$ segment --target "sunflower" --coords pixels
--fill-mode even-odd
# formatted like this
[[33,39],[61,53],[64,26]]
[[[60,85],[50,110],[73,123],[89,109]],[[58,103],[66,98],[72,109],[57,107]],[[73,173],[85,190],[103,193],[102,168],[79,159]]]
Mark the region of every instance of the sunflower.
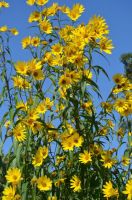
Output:
[[31,44],[31,36],[29,36],[24,38],[23,37],[21,44],[22,42],[22,48],[24,49],[30,46]]
[[22,142],[26,139],[26,134],[25,125],[24,127],[22,123],[20,123],[16,125],[13,130],[13,135],[17,141]]
[[109,198],[110,197],[117,196],[118,198],[119,192],[118,194],[118,189],[114,189],[111,181],[107,182],[106,183],[103,187],[102,192],[103,190],[104,197]]
[[127,198],[127,200],[131,200],[132,198],[132,179],[128,180],[128,181],[126,185],[126,189],[127,190],[123,191],[123,193],[128,195]]
[[83,142],[84,142],[84,141],[83,137],[78,134],[79,133],[75,133],[71,136],[71,140],[73,141],[75,147],[81,147]]
[[110,151],[108,151],[104,153],[101,155],[101,158],[103,159],[99,160],[103,162],[103,166],[106,168],[112,168],[112,166],[116,163],[116,159],[114,157],[113,159]]
[[92,161],[91,154],[91,153],[85,150],[84,149],[84,153],[80,153],[79,156],[79,161],[84,164],[86,164]]
[[85,7],[84,9],[84,6],[78,3],[77,3],[73,5],[72,9],[68,8],[67,8],[65,13],[66,13],[69,18],[74,21],[76,21],[81,15],[84,11]]
[[40,30],[47,34],[50,34],[52,31],[52,26],[50,22],[48,22],[50,21],[45,19],[41,21],[40,20],[39,27],[40,25]]
[[2,200],[4,200],[8,199],[13,200],[15,196],[15,192],[16,192],[14,187],[10,186],[9,186],[5,188],[3,192],[3,195]]
[[121,161],[123,166],[127,166],[131,163],[130,162],[131,159],[125,156],[122,156],[122,161]]
[[21,75],[27,75],[27,69],[28,71],[27,63],[23,61],[17,61],[19,62],[15,63],[15,68],[16,72],[20,74]]
[[70,186],[71,184],[70,188],[72,188],[74,192],[79,192],[81,189],[81,182],[79,178],[75,175],[74,175],[70,181]]
[[51,178],[49,178],[45,175],[46,176],[39,177],[37,180],[37,186],[40,191],[47,191],[51,189],[52,185],[52,181],[49,179]]
[[115,101],[114,106],[115,110],[121,114],[123,111],[124,113],[124,109],[125,111],[128,107],[127,101],[126,100],[122,98],[119,98]]
[[126,80],[123,75],[118,73],[119,74],[115,74],[113,77],[113,82],[114,80],[115,84],[120,85],[122,85],[125,81]]
[[6,177],[7,182],[12,183],[14,185],[18,185],[22,178],[21,177],[21,173],[20,169],[16,168],[12,168],[8,169],[7,173],[5,177]]
[[99,44],[100,51],[102,52],[103,51],[108,54],[111,54],[112,53],[112,49],[114,48],[112,44],[112,40],[109,39],[105,37],[101,38],[101,39],[98,44]]

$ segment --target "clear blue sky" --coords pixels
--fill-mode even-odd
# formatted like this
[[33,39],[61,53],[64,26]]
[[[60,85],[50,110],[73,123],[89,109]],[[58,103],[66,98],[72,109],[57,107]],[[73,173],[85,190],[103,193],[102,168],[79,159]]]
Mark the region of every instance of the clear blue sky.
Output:
[[[100,57],[96,57],[96,64],[100,64],[105,68],[111,78],[113,74],[123,72],[123,66],[121,62],[120,64],[119,58],[122,53],[132,52],[132,25],[131,27],[132,21],[132,0],[59,0],[55,1],[53,0],[49,0],[49,4],[53,2],[57,2],[61,5],[65,4],[70,7],[75,3],[82,3],[85,7],[85,11],[80,19],[79,18],[80,22],[84,22],[87,23],[88,21],[94,14],[102,16],[105,18],[110,30],[110,36],[113,41],[115,48],[113,51],[112,55],[106,57],[109,59],[110,65]],[[33,8],[27,5],[25,0],[7,0],[10,4],[10,8],[1,10],[3,11],[0,14],[0,26],[5,24],[11,27],[16,27],[20,32],[18,36],[12,39],[12,53],[15,61],[20,60],[29,60],[29,55],[27,50],[22,50],[21,45],[21,39],[26,36],[33,35],[33,30],[27,28],[31,25],[27,23],[27,19]],[[110,82],[101,75],[101,83],[100,81],[101,90],[103,93],[104,99],[108,95],[112,85],[112,80],[110,84]]]

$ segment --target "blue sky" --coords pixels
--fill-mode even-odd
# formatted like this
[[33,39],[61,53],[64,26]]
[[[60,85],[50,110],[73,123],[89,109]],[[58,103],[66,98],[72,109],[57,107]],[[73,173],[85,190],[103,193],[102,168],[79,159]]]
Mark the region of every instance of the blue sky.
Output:
[[[123,72],[123,66],[119,59],[122,53],[132,52],[132,25],[131,27],[132,19],[132,11],[131,13],[132,5],[132,1],[130,0],[72,0],[59,0],[55,1],[53,0],[49,0],[49,4],[53,2],[57,2],[61,5],[65,4],[70,7],[75,3],[82,3],[85,7],[85,11],[79,21],[87,23],[90,18],[94,15],[99,15],[105,18],[110,30],[110,37],[113,41],[115,48],[113,51],[112,55],[108,55],[107,57],[110,63],[109,65],[102,57],[96,57],[96,64],[101,65],[109,74],[110,78],[116,73]],[[31,7],[26,4],[26,0],[7,0],[10,4],[10,8],[1,10],[3,11],[0,14],[0,26],[7,24],[10,27],[16,27],[20,32],[18,36],[13,38],[11,44],[14,61],[21,60],[28,60],[30,55],[27,50],[22,50],[21,45],[21,39],[26,36],[33,35],[33,30],[29,29],[30,23],[29,25],[27,21],[29,15],[33,9],[33,7]],[[110,83],[104,76],[100,76],[100,87],[103,94],[104,98],[106,98],[112,86],[112,80]]]

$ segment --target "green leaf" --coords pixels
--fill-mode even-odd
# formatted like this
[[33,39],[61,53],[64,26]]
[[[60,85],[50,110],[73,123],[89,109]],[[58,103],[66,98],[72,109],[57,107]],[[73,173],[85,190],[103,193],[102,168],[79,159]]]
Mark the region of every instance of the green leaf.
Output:
[[[110,79],[106,71],[100,66],[96,65],[97,66],[93,66],[93,68],[97,70],[98,76],[100,71],[110,80]],[[98,69],[96,69],[96,68],[97,68]]]

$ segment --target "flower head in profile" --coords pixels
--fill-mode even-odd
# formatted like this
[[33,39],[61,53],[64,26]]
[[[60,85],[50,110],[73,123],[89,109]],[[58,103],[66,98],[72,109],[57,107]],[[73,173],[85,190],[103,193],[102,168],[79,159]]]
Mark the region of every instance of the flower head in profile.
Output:
[[127,198],[127,200],[131,200],[132,198],[132,179],[128,180],[128,182],[126,183],[126,187],[124,191],[122,192],[127,195],[128,195]]
[[9,7],[9,3],[8,3],[5,1],[1,1],[0,4],[0,8],[4,7],[2,8],[8,8]]
[[22,48],[24,49],[30,46],[31,44],[31,36],[26,36],[28,37],[23,38],[21,44],[22,42]]
[[70,185],[72,185],[70,187],[72,188],[74,192],[79,192],[81,189],[81,182],[79,178],[75,175],[74,175],[70,181]]
[[100,51],[104,51],[105,53],[110,54],[112,53],[112,49],[114,48],[112,44],[112,40],[109,39],[105,37],[101,38],[101,40],[99,42]]
[[102,38],[109,33],[108,27],[104,18],[103,17],[94,15],[89,21],[87,27],[88,31],[89,29],[90,34],[92,37],[92,38],[96,40],[96,39],[100,39]]
[[11,168],[9,169],[8,169],[7,173],[5,177],[6,177],[7,182],[12,183],[14,185],[18,185],[22,178],[21,177],[21,172],[19,168]]
[[70,19],[74,21],[76,21],[81,15],[84,11],[85,7],[84,9],[84,6],[78,3],[77,3],[73,5],[72,9],[68,8],[67,7],[65,12]]
[[130,163],[131,159],[125,156],[122,156],[122,165],[124,166],[128,166]]
[[106,183],[103,187],[102,192],[103,190],[104,197],[108,198],[116,196],[118,197],[119,193],[118,195],[118,189],[114,189],[111,181],[107,182]]
[[0,27],[0,32],[4,32],[8,31],[8,27],[5,25]]
[[15,36],[19,34],[19,32],[16,28],[12,28],[9,30],[14,36],[15,34]]
[[39,177],[37,180],[37,186],[40,191],[47,191],[51,189],[52,185],[52,181],[49,179],[51,178],[49,178],[45,175],[46,176]]
[[36,4],[40,6],[42,6],[46,4],[46,2],[47,4],[49,0],[36,0]]
[[35,0],[27,0],[26,3],[31,6],[35,4]]

